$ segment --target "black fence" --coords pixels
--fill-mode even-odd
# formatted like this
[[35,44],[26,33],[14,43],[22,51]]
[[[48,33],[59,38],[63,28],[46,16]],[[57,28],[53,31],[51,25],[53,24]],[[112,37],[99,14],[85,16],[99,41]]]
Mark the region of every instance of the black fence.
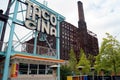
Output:
[[120,76],[86,76],[88,75],[82,76],[77,75],[75,76],[67,76],[67,80],[120,80]]
[[[116,80],[120,80],[120,76],[93,76],[95,77],[91,76],[84,76],[83,80]],[[93,79],[93,78],[94,78],[95,79]]]

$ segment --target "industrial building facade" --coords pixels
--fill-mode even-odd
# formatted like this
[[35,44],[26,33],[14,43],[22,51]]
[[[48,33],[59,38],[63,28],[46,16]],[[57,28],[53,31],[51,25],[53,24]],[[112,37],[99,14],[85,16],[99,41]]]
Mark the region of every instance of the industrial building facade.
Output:
[[98,44],[98,42],[97,35],[91,31],[87,30],[87,27],[84,16],[83,7],[82,3],[79,0],[78,5],[78,16],[79,20],[78,23],[78,27],[75,26],[70,23],[65,21],[61,22],[60,27],[61,25],[60,34],[61,34],[60,37],[60,42],[61,40],[60,47],[61,59],[68,60],[69,58],[70,49],[73,48],[74,51],[76,55],[77,60],[79,60],[80,49],[83,49],[87,56],[89,55],[87,54],[97,55],[99,51]]
[[[78,5],[78,17],[79,15],[78,27],[66,21],[62,21],[60,24],[60,58],[66,60],[70,59],[69,58],[70,49],[73,48],[74,51],[76,56],[77,60],[79,60],[80,49],[83,49],[87,56],[89,55],[87,54],[97,55],[99,51],[98,44],[98,42],[97,35],[91,31],[87,30],[87,27],[84,16],[83,7],[82,3],[79,0]],[[47,43],[48,41],[49,43],[51,47],[51,48],[55,49],[56,48],[55,44],[56,46],[56,41],[54,37],[49,35],[47,35],[47,41],[39,41],[39,40],[38,38],[38,43],[36,43],[40,46],[49,47],[49,45]],[[34,40],[35,39],[30,39],[32,40],[27,41],[27,43],[32,44],[33,44]],[[40,38],[42,36],[40,32],[38,37]],[[29,50],[30,52],[30,49]]]
[[64,22],[61,23],[61,32],[60,30],[61,34],[60,32],[61,36],[60,36],[61,38],[60,39],[61,43],[60,43],[61,59],[68,60],[69,58],[70,49],[73,48],[74,51],[76,55],[76,58],[79,59],[80,49],[83,49],[87,56],[88,54],[97,55],[98,53],[98,49],[99,51],[98,46],[98,42],[96,34],[95,34],[92,32],[85,29],[86,30],[80,30],[81,26],[80,28],[78,28],[73,25],[69,23],[64,21]]

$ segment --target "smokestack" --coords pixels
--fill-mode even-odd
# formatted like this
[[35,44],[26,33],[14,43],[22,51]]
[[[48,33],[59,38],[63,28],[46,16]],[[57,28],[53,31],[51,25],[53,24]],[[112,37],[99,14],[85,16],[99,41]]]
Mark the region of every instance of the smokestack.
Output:
[[79,21],[85,21],[83,8],[83,5],[81,1],[78,1],[78,13]]
[[87,33],[87,28],[85,20],[84,15],[83,5],[81,1],[78,1],[78,15],[79,21],[78,22],[78,26],[81,31],[85,30]]

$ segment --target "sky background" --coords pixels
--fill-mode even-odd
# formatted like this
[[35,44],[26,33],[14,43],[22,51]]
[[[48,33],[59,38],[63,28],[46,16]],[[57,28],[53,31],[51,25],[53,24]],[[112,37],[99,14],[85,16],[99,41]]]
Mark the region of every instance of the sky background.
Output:
[[[102,41],[103,36],[104,37],[105,37],[105,33],[107,32],[114,36],[115,37],[120,41],[120,0],[46,0],[48,4],[47,5],[48,7],[61,14],[66,18],[66,21],[76,26],[77,28],[78,26],[78,11],[77,2],[80,1],[83,3],[84,12],[85,20],[87,24],[87,29],[95,33],[95,35],[96,33],[98,38],[99,44],[100,45]],[[6,5],[8,0],[0,0],[1,5],[0,6],[1,10],[3,8],[4,10],[7,6]],[[44,0],[36,0],[38,1],[43,4]]]
[[[97,34],[98,39],[99,43],[99,45],[101,44],[103,36],[104,37],[106,37],[105,34],[107,32],[114,36],[115,37],[120,41],[120,0],[46,0],[48,4],[47,5],[47,6],[61,14],[66,17],[66,21],[71,23],[76,26],[78,26],[78,13],[77,2],[80,1],[83,3],[84,12],[85,20],[87,24],[87,29]],[[42,3],[43,3],[44,0],[36,0],[38,1]]]

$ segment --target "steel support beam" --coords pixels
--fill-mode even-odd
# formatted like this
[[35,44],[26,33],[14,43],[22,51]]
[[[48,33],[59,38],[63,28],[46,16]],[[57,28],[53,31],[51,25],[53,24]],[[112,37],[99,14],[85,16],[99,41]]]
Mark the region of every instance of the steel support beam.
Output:
[[[56,44],[56,50],[57,58],[59,61],[60,57],[60,24],[59,26],[60,22],[60,18],[58,14],[57,19],[57,26],[56,27],[57,31]],[[58,64],[57,73],[57,80],[60,80],[60,64]]]
[[16,21],[17,13],[19,4],[20,3],[16,0],[15,9],[14,7],[14,12],[13,19],[10,32],[9,38],[7,51],[5,59],[4,68],[3,76],[2,80],[8,80],[8,78],[9,74],[8,76],[9,70],[10,58],[12,47],[12,43],[14,32],[15,25],[14,21]]

